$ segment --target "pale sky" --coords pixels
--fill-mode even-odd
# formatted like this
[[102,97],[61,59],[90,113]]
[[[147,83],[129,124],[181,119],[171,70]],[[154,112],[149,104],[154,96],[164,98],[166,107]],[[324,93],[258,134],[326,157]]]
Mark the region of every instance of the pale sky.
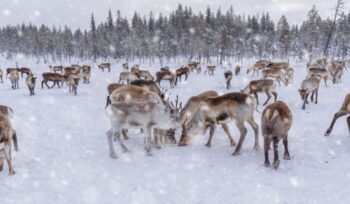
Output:
[[[283,13],[285,14],[290,24],[300,24],[306,17],[307,11],[311,9],[312,5],[316,5],[320,15],[323,17],[332,16],[334,11],[336,0],[177,0],[179,1],[171,0],[0,0],[0,26],[19,24],[23,22],[28,23],[39,24],[43,23],[50,26],[55,25],[67,25],[73,28],[88,28],[90,24],[90,16],[93,11],[96,18],[96,22],[98,23],[106,19],[108,10],[110,7],[114,15],[119,8],[123,16],[131,17],[135,10],[143,15],[147,14],[152,10],[155,14],[160,13],[167,14],[177,8],[177,4],[180,3],[184,6],[191,6],[194,12],[205,11],[208,4],[215,11],[219,6],[224,13],[232,4],[235,13],[241,14],[245,13],[250,14],[262,13],[268,11],[273,19],[277,21]],[[345,4],[344,12],[348,13],[350,9],[350,0],[344,0]]]

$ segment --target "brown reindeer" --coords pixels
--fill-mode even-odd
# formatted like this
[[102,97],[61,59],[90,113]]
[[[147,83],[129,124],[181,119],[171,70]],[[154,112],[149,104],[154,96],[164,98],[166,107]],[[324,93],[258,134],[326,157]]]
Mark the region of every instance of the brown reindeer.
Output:
[[81,73],[80,72],[80,68],[78,67],[65,67],[64,70],[64,75],[67,76],[73,74],[73,75]]
[[259,77],[259,71],[265,68],[270,62],[265,60],[259,60],[261,61],[257,61],[254,65],[247,69],[247,73],[248,75],[251,71],[253,74],[252,76],[256,75],[255,74],[256,72]]
[[264,138],[264,150],[265,160],[264,164],[267,168],[271,166],[269,159],[269,150],[271,142],[273,143],[274,155],[273,167],[276,169],[278,168],[280,163],[278,151],[278,144],[281,139],[283,140],[284,148],[285,149],[284,156],[284,160],[290,160],[290,156],[288,148],[288,132],[291,127],[292,123],[292,114],[289,108],[284,102],[280,101],[276,101],[265,108],[262,115],[261,124],[261,128],[262,134]]
[[[329,136],[332,131],[334,125],[338,118],[349,115],[350,113],[350,93],[348,94],[347,94],[341,106],[339,111],[335,113],[329,128],[327,130],[325,134],[325,136]],[[350,116],[347,117],[347,122],[349,131],[350,133]]]
[[170,84],[170,88],[174,88],[176,84],[176,77],[174,73],[173,74],[170,70],[166,71],[168,70],[161,70],[157,72],[156,73],[156,81],[159,85],[160,86],[161,81],[164,80],[168,80]]
[[111,64],[109,63],[101,63],[103,64],[99,64],[98,67],[100,69],[104,72],[104,69],[107,69],[109,73],[111,70]]
[[241,66],[237,65],[235,67],[235,74],[236,76],[240,75],[241,70]]
[[191,62],[187,64],[189,65],[188,66],[190,69],[192,73],[194,70],[196,70],[198,74],[201,72],[201,67],[199,65],[201,64],[198,62]]
[[83,83],[90,83],[91,71],[91,66],[87,65],[83,65],[81,69],[82,71],[82,75]]
[[151,80],[153,81],[154,79],[152,75],[151,75],[149,71],[145,70],[139,70],[138,72],[140,76],[140,79]]
[[288,80],[285,76],[284,71],[283,73],[282,69],[275,69],[269,68],[271,69],[263,69],[262,74],[263,79],[269,78],[273,78],[275,80],[280,84],[278,85],[282,85],[280,83],[281,80],[283,82],[286,87],[288,84]]
[[[151,155],[151,134],[155,127],[156,128],[167,129],[174,128],[173,120],[170,116],[169,112],[166,112],[165,107],[161,104],[155,102],[149,101],[130,101],[128,102],[119,102],[113,103],[107,107],[106,111],[109,118],[111,127],[107,133],[108,143],[111,158],[116,159],[117,157],[113,145],[113,139],[116,136],[118,142],[123,152],[127,152],[129,151],[123,143],[120,137],[122,130],[132,128],[132,127],[141,128],[145,131],[145,145],[146,155],[149,156]],[[113,92],[114,93],[118,92],[121,89],[118,89]]]
[[318,77],[324,80],[326,86],[327,88],[327,80],[332,80],[333,77],[332,76],[328,71],[328,70],[321,68],[316,68],[312,67],[308,69],[307,78],[314,77]]
[[32,74],[32,73],[31,69],[26,67],[23,67],[18,70],[21,72],[21,76],[23,79],[23,74],[26,74],[27,76],[31,74]]
[[136,72],[134,73],[139,72],[140,68],[141,67],[137,64],[133,65],[131,68],[131,72]]
[[226,71],[224,74],[224,75],[226,82],[226,87],[227,89],[231,88],[231,81],[233,76],[232,71],[228,70],[230,71]]
[[[44,83],[48,89],[52,88],[56,85],[57,85],[59,89],[63,84],[64,81],[66,81],[66,77],[60,74],[56,73],[51,73],[47,72],[42,74],[43,79],[41,83],[42,90],[43,88]],[[49,88],[48,82],[51,82],[49,81],[53,82],[53,85],[50,87]],[[60,84],[61,82],[61,86]]]
[[265,106],[267,104],[271,97],[271,93],[274,97],[274,101],[278,100],[277,99],[277,95],[278,95],[276,91],[276,86],[273,80],[269,79],[263,79],[261,80],[253,80],[240,92],[243,92],[247,94],[253,94],[257,101],[257,104],[259,104],[258,99],[258,93],[260,93],[265,92],[267,96],[267,100],[264,102],[263,106]]
[[18,68],[7,68],[6,71],[6,79],[10,73],[14,71],[20,72],[20,69]]
[[9,107],[4,105],[0,105],[0,114],[7,116],[7,117],[12,118],[13,116],[13,112],[12,108]]
[[119,75],[119,82],[117,83],[124,83],[125,80],[127,84],[128,84],[133,81],[136,80],[140,79],[140,75],[138,71],[137,72],[135,71],[133,72],[121,72]]
[[124,63],[122,64],[123,70],[124,71],[128,71],[129,69],[128,63]]
[[265,67],[272,69],[281,69],[285,71],[286,71],[289,66],[289,63],[287,62],[280,62],[276,63],[272,62],[270,63]]
[[187,66],[185,65],[181,67],[175,71],[176,79],[176,84],[179,81],[181,81],[182,75],[185,75],[185,82],[188,78],[188,76],[190,72],[190,68]]
[[205,74],[208,73],[210,75],[214,75],[214,72],[216,68],[215,66],[207,66],[207,70],[203,73]]
[[[184,124],[196,113],[202,102],[209,98],[214,98],[219,96],[217,92],[215,91],[207,91],[195,96],[194,96],[189,99],[180,113],[179,122],[180,124]],[[228,126],[226,123],[220,124],[227,135],[230,143],[230,146],[234,146],[237,144],[236,143],[231,134]],[[179,146],[183,146],[187,145],[187,144],[190,139],[189,135],[183,134],[182,134],[180,140],[178,144]],[[208,126],[207,124],[206,128],[205,133],[208,128],[210,128],[210,133],[214,132],[213,126]],[[208,140],[206,144],[207,147],[211,147],[211,141]]]
[[298,90],[302,100],[303,100],[303,104],[302,108],[304,111],[305,107],[305,104],[308,104],[308,97],[310,94],[311,92],[311,101],[312,103],[314,99],[314,95],[316,95],[315,98],[315,104],[319,103],[318,102],[318,94],[319,84],[320,80],[319,79],[315,77],[311,77],[302,81],[301,88]]
[[9,175],[11,176],[15,174],[15,172],[13,168],[11,152],[11,146],[13,141],[14,145],[15,151],[18,151],[17,136],[15,131],[12,127],[11,122],[7,115],[1,114],[0,115],[0,173],[3,169],[4,160],[6,160],[9,168]]
[[0,68],[0,75],[1,83],[3,83],[3,72]]
[[244,122],[247,121],[254,130],[255,140],[254,149],[259,150],[258,126],[254,120],[254,113],[256,104],[254,98],[247,94],[243,93],[229,93],[224,95],[213,98],[209,98],[202,102],[200,106],[196,112],[190,120],[183,125],[183,135],[196,135],[201,132],[205,132],[206,128],[209,126],[211,130],[208,143],[210,144],[213,135],[216,127],[219,124],[226,124],[232,121],[235,121],[236,125],[240,132],[240,138],[237,146],[233,154],[234,156],[239,155],[247,132]]
[[26,83],[30,93],[30,96],[35,95],[34,90],[36,82],[36,77],[35,77],[31,74],[29,75],[28,75],[26,79]]
[[77,93],[77,89],[79,84],[80,77],[81,78],[79,75],[71,74],[69,75],[68,76],[67,80],[69,88],[69,93],[73,93],[76,97]]
[[63,69],[64,67],[60,65],[61,66],[49,66],[50,71],[53,71],[54,73],[59,72],[61,72],[61,75],[63,73]]
[[11,85],[13,90],[18,89],[19,89],[19,83],[18,85],[19,77],[19,72],[16,70],[12,70],[9,74],[9,78],[11,82]]

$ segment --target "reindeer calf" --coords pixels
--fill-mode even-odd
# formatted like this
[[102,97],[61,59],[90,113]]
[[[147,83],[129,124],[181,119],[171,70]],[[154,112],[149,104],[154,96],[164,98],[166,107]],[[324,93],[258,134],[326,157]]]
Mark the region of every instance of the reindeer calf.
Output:
[[302,81],[301,88],[298,90],[300,94],[302,101],[303,99],[303,104],[302,108],[304,111],[305,107],[305,104],[308,104],[308,97],[311,92],[311,101],[312,103],[314,98],[314,94],[316,95],[315,104],[319,103],[318,102],[318,94],[319,84],[320,80],[319,79],[315,77],[311,77]]
[[227,89],[231,88],[231,81],[233,76],[232,71],[228,70],[230,71],[226,71],[224,74],[226,82],[226,87]]

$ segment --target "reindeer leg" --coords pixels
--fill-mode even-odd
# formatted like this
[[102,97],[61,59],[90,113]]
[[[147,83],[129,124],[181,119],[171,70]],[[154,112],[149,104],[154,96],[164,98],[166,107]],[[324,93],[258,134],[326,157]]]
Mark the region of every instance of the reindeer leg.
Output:
[[128,129],[122,129],[122,133],[123,137],[124,140],[128,140],[129,139],[128,134]]
[[243,143],[245,139],[247,132],[247,130],[245,126],[244,127],[244,122],[242,121],[238,121],[237,120],[236,125],[238,128],[240,132],[240,137],[239,142],[233,154],[233,156],[238,156],[240,153],[242,146]]
[[[121,148],[123,153],[129,152],[129,150],[124,144],[121,138],[121,136],[120,131],[116,134],[116,138]],[[123,132],[123,129],[122,130]]]
[[213,122],[210,126],[209,137],[208,141],[205,146],[209,148],[211,147],[211,141],[216,128],[216,124],[214,123]]
[[302,110],[305,110],[306,98],[306,96],[303,102]]
[[113,138],[115,133],[111,130],[110,129],[107,133],[107,137],[109,150],[109,154],[110,158],[115,159],[117,158],[117,156],[114,149],[113,144]]
[[252,127],[254,131],[255,141],[254,146],[253,148],[258,151],[259,149],[259,128],[257,123],[255,122],[253,117],[247,120],[247,121],[251,127]]
[[285,151],[284,155],[284,159],[286,160],[290,160],[290,156],[288,146],[288,134],[286,134],[283,139],[283,143]]
[[311,95],[311,102],[313,102],[314,98],[315,91],[313,91]]
[[277,98],[277,94],[278,96],[277,92],[272,92],[272,93],[274,97],[274,102],[276,102]]
[[221,125],[223,129],[227,135],[229,139],[230,145],[231,146],[236,146],[237,144],[233,137],[232,136],[229,129],[228,125],[226,123]]
[[258,95],[257,92],[254,92],[254,96],[257,102],[257,105],[259,105]]
[[264,154],[265,158],[264,165],[266,167],[270,167],[271,165],[269,159],[269,152],[271,141],[271,139],[269,138],[266,137],[268,136],[263,136],[265,137],[264,142]]
[[151,127],[147,127],[143,129],[146,131],[145,138],[145,146],[146,156],[152,156],[151,149]]
[[273,166],[276,170],[279,166],[280,162],[278,152],[278,145],[279,139],[277,137],[273,137],[273,141],[274,153],[274,159]]
[[327,130],[325,134],[325,136],[329,136],[337,119],[340,117],[347,115],[347,112],[345,111],[340,111],[336,113],[335,114],[329,128]]
[[309,92],[306,96],[306,104],[309,104],[308,100],[309,94]]
[[316,93],[316,97],[315,104],[319,103],[318,102],[318,89],[314,92]]
[[4,150],[5,156],[5,158],[7,162],[9,170],[9,176],[13,176],[15,173],[14,169],[13,168],[11,156],[11,146],[7,146],[9,147],[5,147],[5,152]]
[[267,104],[271,97],[271,95],[269,91],[267,89],[266,92],[265,92],[267,96],[267,99],[263,105],[264,106]]

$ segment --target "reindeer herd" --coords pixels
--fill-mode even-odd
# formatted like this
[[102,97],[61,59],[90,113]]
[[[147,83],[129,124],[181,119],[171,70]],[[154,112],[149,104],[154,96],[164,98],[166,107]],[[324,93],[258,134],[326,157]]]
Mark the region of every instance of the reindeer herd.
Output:
[[[272,143],[274,153],[273,166],[276,170],[279,166],[278,142],[282,139],[284,147],[284,160],[290,160],[290,154],[288,148],[288,132],[292,126],[293,118],[291,110],[283,101],[277,99],[278,95],[277,88],[282,85],[286,86],[293,82],[294,69],[290,67],[288,62],[272,62],[265,60],[260,60],[247,69],[247,74],[261,75],[261,79],[251,80],[241,92],[232,92],[221,95],[216,90],[210,90],[191,97],[183,107],[177,94],[175,101],[171,101],[170,96],[166,97],[167,89],[161,88],[161,80],[169,81],[169,88],[177,88],[177,83],[182,80],[189,80],[188,76],[193,74],[200,78],[201,68],[199,62],[190,62],[173,71],[168,66],[161,68],[153,75],[147,70],[141,69],[139,65],[134,65],[129,68],[128,63],[123,63],[118,82],[107,85],[106,113],[110,123],[110,128],[107,132],[107,138],[110,157],[116,159],[117,155],[113,144],[117,141],[123,153],[129,151],[123,141],[129,138],[129,129],[136,128],[145,134],[144,147],[147,155],[151,155],[152,147],[161,148],[161,144],[173,144],[177,143],[175,135],[178,129],[181,134],[178,146],[186,146],[196,135],[205,134],[209,128],[209,137],[206,146],[211,148],[211,142],[217,126],[221,126],[228,137],[230,146],[236,146],[232,154],[236,156],[240,154],[247,132],[245,122],[253,129],[255,141],[254,146],[255,151],[259,149],[259,128],[254,114],[259,104],[258,93],[265,93],[267,98],[262,106],[266,106],[261,115],[261,131],[264,141],[265,166],[271,166],[268,152]],[[327,88],[327,81],[340,84],[342,76],[347,64],[343,61],[336,60],[318,59],[313,63],[307,65],[307,73],[298,90],[302,101],[302,109],[305,109],[310,94],[311,102],[318,103],[318,92],[320,88],[320,81],[323,79]],[[90,83],[91,71],[91,65],[71,65],[70,67],[56,66],[49,67],[50,72],[42,73],[41,89],[45,86],[50,89],[56,86],[61,89],[66,83],[70,93],[76,94],[80,79],[85,83]],[[18,150],[16,131],[12,127],[10,117],[13,113],[12,108],[5,106],[0,106],[0,170],[1,172],[5,158],[8,164],[10,175],[14,175],[11,159],[11,144],[14,143],[15,150]],[[30,95],[34,95],[36,77],[29,68],[7,68],[6,75],[11,81],[12,89],[18,89],[19,73],[27,75],[25,81],[28,87]],[[350,93],[345,99],[341,108],[335,115],[330,126],[325,133],[326,137],[330,134],[337,119],[350,113]],[[241,67],[237,65],[234,69],[225,70],[224,77],[227,90],[232,88],[231,81],[241,75]],[[234,122],[240,134],[238,142],[233,138],[228,125]],[[97,66],[102,71],[111,71],[111,63],[104,63]],[[209,65],[203,74],[215,75],[216,66]],[[0,78],[2,82],[3,72],[0,68]],[[267,105],[273,95],[274,102]],[[350,132],[350,115],[347,120]]]

